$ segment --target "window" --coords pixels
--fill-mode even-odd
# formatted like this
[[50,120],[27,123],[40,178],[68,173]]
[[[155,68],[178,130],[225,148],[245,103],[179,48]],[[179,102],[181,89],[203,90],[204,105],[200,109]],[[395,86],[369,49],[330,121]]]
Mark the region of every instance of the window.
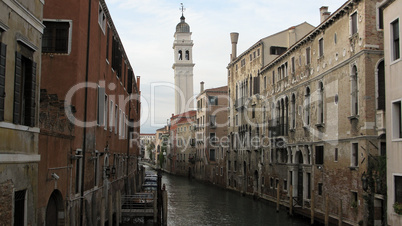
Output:
[[267,78],[268,77],[264,76],[264,89],[268,88],[267,87]]
[[337,44],[337,33],[335,33],[334,36],[334,44]]
[[308,47],[306,49],[306,65],[309,65],[311,62],[311,49],[312,48]]
[[253,91],[254,96],[255,94],[259,94],[260,92],[260,76],[256,76],[258,77],[254,77],[253,86],[254,84]]
[[112,40],[112,67],[116,74],[116,76],[120,78],[121,77],[122,65],[122,56],[120,44],[116,36]]
[[17,51],[15,61],[15,71],[14,94],[14,102],[13,123],[33,127],[35,126],[36,101],[36,70],[37,64],[26,57],[21,55],[22,54]]
[[104,111],[103,115],[104,117],[103,122],[104,120],[104,129],[107,130],[108,112],[108,107],[109,109],[108,101],[108,97],[105,93],[104,100]]
[[353,12],[355,13],[351,14],[350,19],[350,29],[351,35],[352,35],[356,34],[358,29],[357,28],[357,12]]
[[109,121],[110,131],[112,131],[113,125],[113,121],[114,117],[113,113],[114,105],[112,99],[110,102],[110,107],[109,111],[110,109],[110,114]]
[[311,173],[307,173],[307,199],[311,199]]
[[185,53],[185,58],[186,60],[190,60],[190,55],[188,50],[186,50]]
[[381,7],[379,8],[377,8],[377,15],[378,29],[383,29],[383,21],[384,23],[383,18],[383,8]]
[[220,170],[220,175],[223,176],[223,167],[221,167]]
[[252,118],[255,118],[255,105],[253,105],[252,108]]
[[106,23],[106,16],[101,5],[102,4],[99,4],[98,17],[98,22],[100,26],[101,30],[102,28],[103,33],[105,33]]
[[324,55],[324,47],[323,38],[322,38],[320,39],[319,40],[319,58],[323,57]]
[[288,48],[284,47],[271,46],[270,49],[270,54],[273,55],[280,55],[284,53],[287,49]]
[[228,160],[228,169],[230,172],[231,168],[231,162],[232,161]]
[[67,22],[45,21],[43,22],[46,27],[43,34],[42,39],[42,52],[45,53],[68,53],[69,51],[69,34],[70,24],[71,23]]
[[208,97],[209,101],[209,104],[212,105],[218,105],[218,97],[216,96],[210,96]]
[[357,192],[351,192],[351,199],[352,205],[357,205],[358,201],[358,196]]
[[234,170],[236,173],[237,169],[237,161],[235,159],[234,164]]
[[352,149],[351,164],[352,167],[357,167],[358,165],[358,143],[352,143]]
[[295,94],[292,94],[291,105],[291,128],[294,129],[295,129],[296,125],[296,103]]
[[338,154],[338,148],[335,148],[334,159],[335,162],[338,162],[338,156],[339,152]]
[[274,178],[271,177],[270,180],[270,188],[273,188],[274,186]]
[[400,38],[399,31],[399,19],[398,19],[391,23],[391,29],[392,35],[391,33],[392,41],[391,46],[392,56],[392,60],[396,60],[400,58],[400,45],[399,36]]
[[322,125],[324,122],[324,102],[324,87],[322,82],[320,82],[318,88],[318,101],[317,118],[318,119],[317,123]]
[[[82,162],[82,158],[78,158],[76,161],[75,174],[75,193],[80,193],[81,189],[81,180]],[[78,148],[75,154],[78,155],[82,155],[82,151],[79,149]]]
[[119,106],[115,105],[115,113],[114,117],[115,115],[114,124],[115,134],[117,134],[118,124],[118,116],[119,114],[118,107]]
[[295,57],[292,57],[291,60],[291,71],[293,75],[295,72]]
[[209,155],[210,159],[209,157],[210,161],[215,161],[215,149],[210,149],[210,157]]
[[25,225],[26,216],[25,212],[26,214],[26,190],[21,190],[19,191],[15,191],[14,194],[14,225]]
[[307,86],[306,90],[304,106],[304,126],[309,126],[310,124],[310,88],[308,87]]
[[279,179],[276,179],[275,182],[275,189],[278,189],[279,185]]
[[316,158],[315,164],[319,164],[320,165],[324,164],[324,146],[316,146],[315,149],[316,153],[315,154],[315,160]]
[[358,81],[357,68],[355,65],[352,67],[351,84],[351,89],[352,112],[352,116],[357,116],[358,114]]
[[402,203],[402,176],[394,176],[395,193],[395,202],[400,203]]
[[216,127],[216,115],[210,115],[210,126],[212,127]]
[[275,82],[275,71],[272,71],[272,83],[274,86]]
[[287,191],[288,187],[288,183],[286,179],[284,179],[284,185],[283,190],[286,191]]
[[323,193],[323,184],[322,183],[318,183],[318,195],[320,195],[320,197]]
[[104,120],[105,106],[108,106],[106,105],[105,104],[105,88],[98,86],[98,94],[97,115],[97,126],[104,125]]
[[215,133],[210,133],[210,145],[216,145],[218,141],[218,138],[217,138]]
[[119,133],[119,136],[122,136],[122,132],[123,134],[122,129],[123,127],[122,126],[123,122],[122,111],[123,110],[119,109],[119,131],[118,129]]
[[109,42],[110,30],[109,26],[107,26],[107,30],[106,39],[107,39],[106,46],[106,59],[108,62],[109,58]]
[[391,111],[392,117],[392,134],[394,139],[402,138],[402,126],[401,101],[397,101],[392,103],[392,113]]
[[[0,121],[4,121],[4,112],[5,94],[5,76],[6,58],[6,45],[0,42]],[[1,34],[0,36],[1,38]]]

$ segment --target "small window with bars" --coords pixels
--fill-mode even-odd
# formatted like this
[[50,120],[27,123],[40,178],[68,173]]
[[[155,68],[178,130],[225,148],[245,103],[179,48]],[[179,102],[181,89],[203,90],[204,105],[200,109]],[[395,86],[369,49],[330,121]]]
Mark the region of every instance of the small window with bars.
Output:
[[69,22],[51,21],[45,21],[43,22],[46,27],[44,30],[44,33],[42,39],[42,52],[45,53],[68,53],[69,41],[69,34],[70,24]]

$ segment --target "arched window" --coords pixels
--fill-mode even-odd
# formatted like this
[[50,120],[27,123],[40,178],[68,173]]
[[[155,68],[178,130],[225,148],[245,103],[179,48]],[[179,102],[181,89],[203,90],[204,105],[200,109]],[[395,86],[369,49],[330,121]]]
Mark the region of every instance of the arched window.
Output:
[[324,87],[322,82],[319,82],[318,87],[318,97],[317,120],[318,118],[317,123],[319,124],[323,124],[324,122]]
[[178,60],[182,60],[182,52],[180,49],[178,52]]
[[188,60],[190,59],[189,52],[190,51],[186,50],[185,55],[185,59]]
[[295,94],[292,94],[291,101],[291,128],[294,129],[295,129],[296,123],[296,103]]
[[304,111],[304,124],[305,126],[309,126],[310,124],[310,88],[308,87],[307,86],[305,94]]
[[358,115],[358,79],[357,68],[355,65],[352,67],[351,84],[351,93],[352,109],[351,114],[352,112],[352,116],[354,116]]
[[377,87],[378,91],[377,102],[377,109],[380,110],[385,110],[385,105],[386,107],[385,100],[385,76],[384,65],[384,61],[381,61],[378,66],[377,69]]

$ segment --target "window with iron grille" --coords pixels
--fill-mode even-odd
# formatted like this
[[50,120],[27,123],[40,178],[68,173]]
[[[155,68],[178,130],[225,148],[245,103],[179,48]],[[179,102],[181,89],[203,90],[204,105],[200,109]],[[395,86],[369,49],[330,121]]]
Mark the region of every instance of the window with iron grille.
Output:
[[42,39],[42,52],[45,53],[68,53],[69,32],[70,24],[69,22],[49,21],[45,21],[43,22],[46,27],[43,34]]

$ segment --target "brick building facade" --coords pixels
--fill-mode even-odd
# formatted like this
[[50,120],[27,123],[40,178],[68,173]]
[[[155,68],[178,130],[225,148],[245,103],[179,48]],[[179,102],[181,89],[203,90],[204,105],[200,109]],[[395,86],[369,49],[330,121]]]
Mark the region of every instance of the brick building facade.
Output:
[[78,225],[82,223],[86,225],[112,225],[119,222],[120,200],[121,195],[134,193],[139,187],[139,173],[137,159],[140,150],[139,133],[140,103],[138,97],[140,93],[139,77],[135,76],[109,12],[104,0],[75,1],[48,1],[44,7],[43,22],[46,27],[44,32],[42,45],[41,116],[41,133],[39,139],[39,152],[42,156],[39,173],[40,189],[37,218],[38,224],[63,225]]

